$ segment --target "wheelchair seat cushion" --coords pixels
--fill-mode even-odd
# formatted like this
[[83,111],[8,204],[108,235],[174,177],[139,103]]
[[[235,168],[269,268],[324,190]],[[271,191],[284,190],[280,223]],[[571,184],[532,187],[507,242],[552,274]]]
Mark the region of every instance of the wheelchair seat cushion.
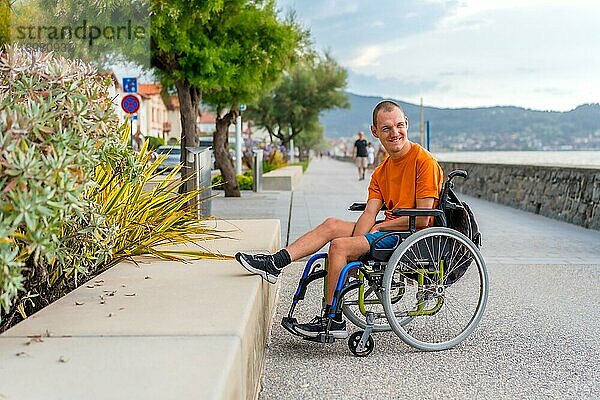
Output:
[[[389,249],[393,250],[398,245],[400,240],[397,235],[393,235],[387,237],[376,243],[375,248],[378,249]],[[375,240],[383,235],[388,232],[376,232],[374,233],[370,233],[364,234],[366,238],[371,246]]]
[[[410,232],[381,231],[383,232],[367,233],[365,235],[371,247],[369,253],[362,257],[362,259],[370,259],[378,261],[387,261],[401,242],[410,235]],[[387,236],[382,238],[385,234]]]

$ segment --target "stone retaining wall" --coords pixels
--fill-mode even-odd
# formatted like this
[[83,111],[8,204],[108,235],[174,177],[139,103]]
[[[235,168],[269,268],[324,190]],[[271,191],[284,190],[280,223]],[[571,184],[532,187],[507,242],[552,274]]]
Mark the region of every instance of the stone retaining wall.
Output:
[[468,171],[470,177],[466,180],[455,179],[457,191],[473,196],[496,202],[552,218],[579,225],[592,229],[600,230],[600,169],[523,165],[439,162],[446,174],[454,169],[462,169]]

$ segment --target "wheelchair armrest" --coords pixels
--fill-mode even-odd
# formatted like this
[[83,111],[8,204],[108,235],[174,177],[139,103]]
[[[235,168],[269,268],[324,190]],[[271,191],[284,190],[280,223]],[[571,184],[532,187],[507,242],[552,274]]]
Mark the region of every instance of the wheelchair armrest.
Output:
[[435,217],[444,215],[443,211],[438,209],[431,209],[423,208],[421,209],[396,209],[392,211],[392,215],[395,216],[433,216]]
[[443,210],[437,209],[430,209],[425,208],[421,209],[396,209],[392,211],[392,216],[409,216],[409,228],[410,232],[416,232],[416,217],[421,216],[432,216],[439,220],[442,226],[446,226],[446,219]]
[[360,203],[356,202],[352,204],[348,207],[349,212],[350,211],[364,211],[366,207],[366,203]]
[[[366,208],[366,203],[362,202],[356,202],[352,204],[348,207],[349,212],[350,211],[364,211]],[[381,209],[382,210],[386,210],[386,208],[384,204]]]

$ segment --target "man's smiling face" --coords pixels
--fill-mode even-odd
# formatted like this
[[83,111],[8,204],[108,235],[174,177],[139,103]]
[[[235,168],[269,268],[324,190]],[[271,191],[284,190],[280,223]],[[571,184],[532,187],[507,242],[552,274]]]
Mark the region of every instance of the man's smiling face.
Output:
[[371,126],[371,130],[374,136],[378,138],[390,156],[394,159],[401,157],[410,151],[410,143],[408,137],[408,119],[399,108],[394,108],[389,111],[381,110],[377,115],[377,126]]

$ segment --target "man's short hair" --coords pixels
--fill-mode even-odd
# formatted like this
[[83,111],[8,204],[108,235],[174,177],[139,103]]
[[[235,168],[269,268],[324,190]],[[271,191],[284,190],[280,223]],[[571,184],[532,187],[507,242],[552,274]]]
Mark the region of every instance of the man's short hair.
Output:
[[382,100],[374,107],[373,112],[372,120],[373,126],[377,127],[377,117],[378,113],[382,111],[389,112],[394,110],[394,108],[399,108],[403,115],[405,116],[404,111],[400,105],[394,101],[392,100]]

